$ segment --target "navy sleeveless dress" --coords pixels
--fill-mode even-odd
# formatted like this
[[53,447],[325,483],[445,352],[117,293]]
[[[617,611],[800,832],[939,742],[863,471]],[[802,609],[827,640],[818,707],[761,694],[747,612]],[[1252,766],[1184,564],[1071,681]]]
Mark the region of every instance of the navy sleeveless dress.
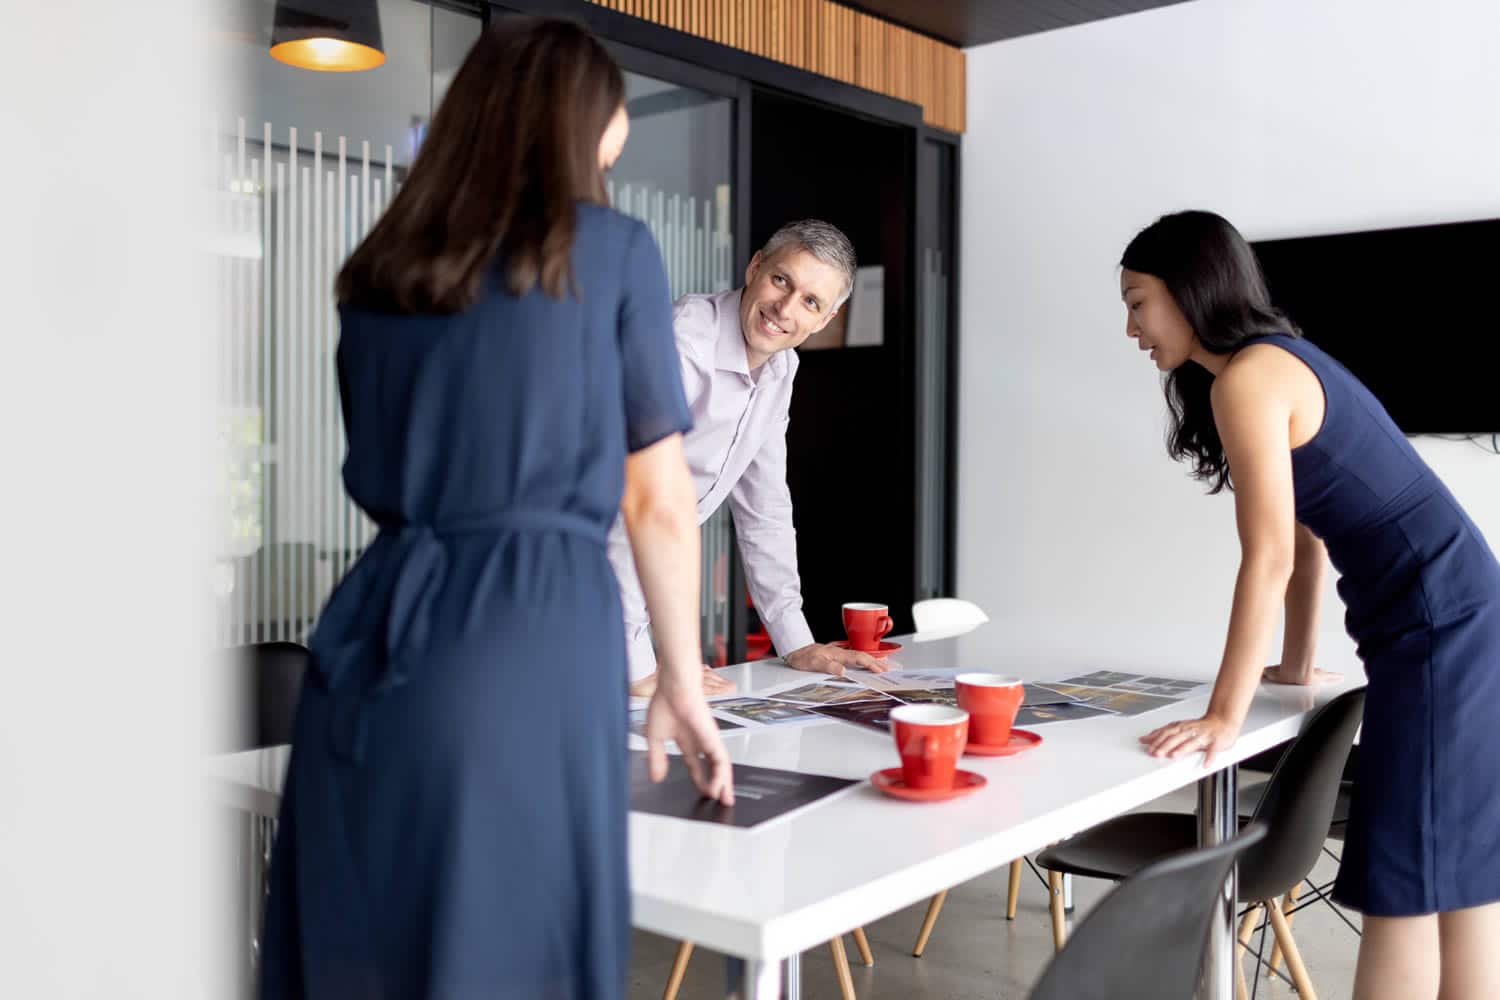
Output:
[[378,536],[331,596],[311,640],[314,663],[301,700],[282,807],[263,940],[261,997],[356,1000],[616,998],[626,987],[630,933],[627,855],[627,678],[622,613],[605,540],[622,498],[626,454],[691,426],[674,345],[669,290],[657,247],[644,225],[596,205],[580,204],[572,257],[578,295],[509,294],[496,269],[483,300],[462,314],[396,316],[344,309],[337,361],[348,442],[344,479],[350,495],[379,526]]
[[1366,668],[1368,690],[1351,814],[1334,899],[1369,916],[1408,916],[1466,908],[1500,900],[1500,564],[1480,532],[1366,388],[1342,366],[1305,339],[1276,335],[1257,339],[1298,356],[1321,380],[1326,400],[1325,421],[1312,440],[1292,452],[1297,519],[1326,543],[1346,610],[1346,625]]

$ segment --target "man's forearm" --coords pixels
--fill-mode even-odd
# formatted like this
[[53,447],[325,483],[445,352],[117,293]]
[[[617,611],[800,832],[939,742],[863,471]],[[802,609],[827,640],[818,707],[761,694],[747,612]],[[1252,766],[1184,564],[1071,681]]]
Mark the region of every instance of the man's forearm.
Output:
[[622,524],[616,525],[609,538],[609,558],[618,582],[626,644],[629,681],[634,682],[655,672],[657,664],[650,628],[650,619],[629,539]]

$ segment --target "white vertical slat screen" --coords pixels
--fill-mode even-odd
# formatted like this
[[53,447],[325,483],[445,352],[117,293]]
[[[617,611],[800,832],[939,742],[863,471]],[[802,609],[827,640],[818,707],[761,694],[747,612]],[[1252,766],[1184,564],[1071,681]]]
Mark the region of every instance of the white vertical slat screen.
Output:
[[[347,497],[340,477],[344,440],[334,361],[338,329],[332,286],[339,268],[398,191],[402,180],[389,146],[378,152],[361,139],[352,157],[350,138],[279,129],[266,122],[256,136],[241,118],[228,136],[213,125],[216,210],[218,381],[221,484],[227,508],[218,557],[229,584],[221,595],[218,637],[226,645],[272,640],[304,641],[334,585],[373,538],[375,527]],[[705,199],[669,193],[641,184],[610,186],[614,206],[647,222],[662,251],[673,296],[731,288],[733,240],[728,222],[727,197]],[[727,634],[728,597],[721,581],[729,551],[728,520],[722,512],[704,526],[703,616],[706,636]]]
[[336,155],[321,131],[309,137],[293,126],[281,132],[268,122],[255,137],[241,118],[232,134],[224,137],[215,126],[218,211],[215,238],[218,283],[220,440],[227,527],[221,534],[219,560],[230,585],[220,601],[219,640],[226,645],[269,640],[303,641],[333,585],[373,536],[373,526],[344,494],[340,476],[344,445],[334,360],[338,326],[331,287],[338,269],[400,186],[388,145],[383,163],[372,160],[369,143],[362,143],[360,160],[350,162],[347,138],[338,136]]

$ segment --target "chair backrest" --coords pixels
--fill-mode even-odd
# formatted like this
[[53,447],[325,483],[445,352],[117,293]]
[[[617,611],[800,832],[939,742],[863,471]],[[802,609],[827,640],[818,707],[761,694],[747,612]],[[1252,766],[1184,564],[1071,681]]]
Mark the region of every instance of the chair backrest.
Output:
[[232,733],[224,741],[230,751],[253,749],[290,743],[303,679],[311,660],[308,648],[294,642],[273,641],[248,644],[227,650],[233,681]]
[[976,605],[971,602],[955,598],[932,598],[913,603],[912,614],[918,640],[933,635],[952,635],[967,631],[989,621],[988,616]]
[[1186,998],[1195,995],[1214,911],[1223,905],[1224,883],[1236,858],[1266,835],[1265,828],[1253,824],[1231,841],[1212,847],[1184,852],[1150,864],[1122,882],[1087,915],[1043,973],[1030,995],[1030,1000],[1127,1000],[1134,998]]
[[1363,688],[1340,694],[1316,712],[1276,766],[1252,818],[1268,827],[1267,838],[1246,854],[1240,869],[1239,896],[1243,901],[1263,901],[1280,896],[1304,879],[1317,861],[1329,833],[1347,758],[1355,735],[1362,720],[1365,692]]

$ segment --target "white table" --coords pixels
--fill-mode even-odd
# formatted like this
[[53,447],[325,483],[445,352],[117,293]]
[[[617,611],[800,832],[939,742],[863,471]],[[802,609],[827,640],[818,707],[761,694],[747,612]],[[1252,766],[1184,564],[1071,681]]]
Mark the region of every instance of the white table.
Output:
[[[783,960],[787,962],[788,986],[797,993],[801,952],[1187,785],[1199,783],[1200,840],[1213,844],[1236,833],[1236,762],[1294,737],[1313,708],[1364,679],[1356,673],[1339,686],[1311,689],[1262,685],[1235,748],[1217,759],[1220,769],[1205,775],[1200,756],[1169,761],[1151,758],[1141,750],[1137,737],[1168,720],[1202,714],[1207,694],[1143,716],[1099,718],[1036,727],[1044,744],[1016,758],[965,758],[961,766],[988,776],[988,786],[962,799],[936,805],[890,800],[867,783],[752,831],[639,813],[630,816],[630,859],[634,926],[731,955],[729,993],[764,1000],[779,996]],[[1054,680],[1103,668],[1210,682],[1222,640],[1211,638],[1158,655],[1051,656],[1026,654],[995,625],[965,635],[920,644],[905,636],[893,660],[903,667],[961,667],[1012,673],[1029,680]],[[860,779],[898,762],[890,736],[849,724],[830,722],[795,727],[732,731],[724,737],[737,763]],[[287,751],[281,749],[215,758],[212,773],[228,782],[219,794],[252,811],[262,809],[279,788]],[[1213,1000],[1232,1000],[1234,877],[1216,916],[1205,995]],[[726,668],[744,694],[808,676],[771,661]]]

